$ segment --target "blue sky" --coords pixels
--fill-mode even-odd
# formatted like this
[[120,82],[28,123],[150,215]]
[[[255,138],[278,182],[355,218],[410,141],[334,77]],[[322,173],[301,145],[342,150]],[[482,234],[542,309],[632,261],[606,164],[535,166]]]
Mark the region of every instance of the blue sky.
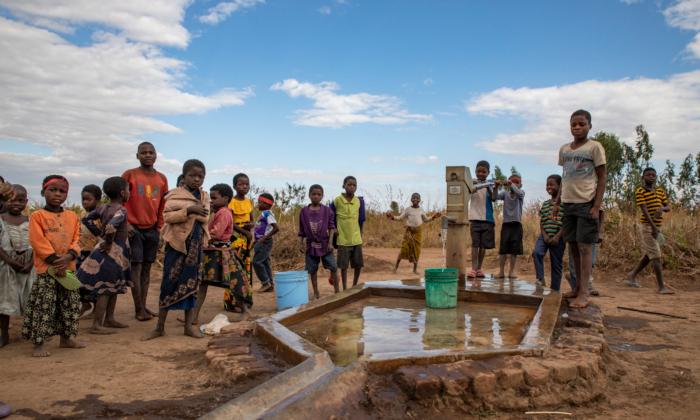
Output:
[[472,165],[483,158],[506,169],[514,165],[522,172],[529,199],[541,199],[545,176],[557,171],[555,155],[559,145],[568,140],[568,115],[579,107],[592,111],[594,129],[614,132],[627,142],[634,140],[634,127],[642,122],[650,130],[659,158],[677,160],[699,148],[692,137],[700,110],[700,2],[696,0],[667,1],[595,0],[585,2],[537,1],[468,2],[336,0],[314,1],[239,0],[227,1],[152,1],[146,10],[140,1],[83,2],[79,1],[0,0],[0,55],[9,58],[0,63],[0,85],[9,98],[0,108],[0,175],[29,186],[34,198],[42,176],[55,172],[67,174],[76,184],[97,183],[134,165],[134,145],[140,138],[154,141],[161,155],[158,167],[174,181],[181,163],[194,156],[208,164],[207,185],[229,181],[235,172],[250,172],[253,184],[275,189],[286,182],[325,185],[328,195],[338,194],[343,175],[355,174],[366,196],[383,199],[386,184],[407,194],[417,189],[429,204],[442,202],[444,165]]

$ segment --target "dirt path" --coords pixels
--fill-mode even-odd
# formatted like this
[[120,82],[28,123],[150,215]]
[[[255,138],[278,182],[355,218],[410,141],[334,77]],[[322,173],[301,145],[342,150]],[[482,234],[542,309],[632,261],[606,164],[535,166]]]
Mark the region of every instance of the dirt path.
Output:
[[[245,388],[218,384],[207,367],[204,354],[208,339],[198,340],[182,336],[182,327],[172,314],[166,325],[167,337],[143,343],[140,338],[155,325],[155,321],[142,323],[132,319],[131,296],[125,295],[118,300],[117,317],[131,327],[110,336],[93,336],[85,333],[90,321],[81,321],[80,338],[88,343],[88,348],[81,350],[58,349],[56,337],[48,346],[54,355],[46,359],[30,358],[31,346],[19,338],[20,320],[12,320],[12,344],[0,350],[1,370],[0,399],[12,405],[16,413],[14,418],[104,417],[192,418],[243,392]],[[633,290],[620,286],[621,274],[596,273],[596,285],[602,296],[596,299],[605,312],[612,357],[617,361],[608,399],[593,406],[561,409],[589,418],[693,418],[700,409],[700,390],[698,383],[700,373],[698,313],[700,292],[690,291],[666,297],[657,296],[651,289],[651,276],[643,279],[644,289]],[[405,261],[397,275],[390,271],[397,249],[368,248],[366,252],[368,264],[363,280],[415,277]],[[221,290],[212,289],[202,311],[202,319],[208,320],[221,311]],[[274,295],[256,294],[254,312],[257,317],[274,312]],[[690,318],[681,320],[621,311],[616,306],[626,306],[671,313]],[[425,249],[421,267],[442,265],[441,250]],[[153,308],[157,299],[158,281],[151,288],[149,299]],[[322,295],[332,294],[332,289],[325,279],[320,282]],[[523,277],[532,278],[533,271],[529,264],[520,268]]]

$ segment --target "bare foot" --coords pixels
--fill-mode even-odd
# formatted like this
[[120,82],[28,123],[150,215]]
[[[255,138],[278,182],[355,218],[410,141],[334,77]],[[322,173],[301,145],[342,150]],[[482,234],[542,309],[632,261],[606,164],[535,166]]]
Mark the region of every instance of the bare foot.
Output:
[[514,280],[514,279],[518,279],[518,276],[514,274],[510,273],[508,276],[509,279]]
[[87,312],[91,310],[92,309],[92,305],[88,302],[83,302],[80,311],[80,319],[87,319]]
[[413,272],[412,270],[413,274],[417,274],[418,275],[419,274],[417,270],[413,270]]
[[163,330],[155,329],[141,338],[142,341],[146,341],[160,337],[165,335],[165,331]]
[[158,313],[153,311],[148,308],[145,308],[145,312],[151,316],[153,317],[157,317],[158,315]]
[[43,344],[37,344],[39,345],[34,345],[34,347],[32,355],[34,357],[46,357],[50,356],[50,351],[49,353],[46,349],[45,351]]
[[135,320],[136,319],[139,321],[143,322],[151,320],[154,317],[145,311],[141,313],[137,313],[135,316]]
[[494,278],[499,279],[504,279],[505,277],[506,276],[502,273],[498,273]]
[[569,303],[569,307],[577,309],[582,309],[587,307],[589,303],[587,298],[585,297],[577,297],[577,298],[573,300]]
[[85,348],[86,346],[85,344],[76,340],[72,338],[67,338],[61,337],[59,345],[59,347],[64,348],[71,348],[76,349]]
[[184,334],[184,335],[189,336],[195,338],[203,338],[204,336],[199,329],[200,328],[189,328],[185,327]]
[[574,291],[570,291],[570,292],[565,293],[561,296],[566,299],[573,299],[577,298],[578,294]]
[[666,287],[664,287],[656,291],[660,294],[668,295],[672,294],[674,294],[676,293],[672,290]]
[[113,319],[110,320],[108,319],[104,321],[104,326],[108,328],[128,328],[128,325],[124,324]]
[[88,328],[88,333],[98,335],[106,335],[115,334],[115,331],[110,330],[103,327],[94,326],[89,329]]

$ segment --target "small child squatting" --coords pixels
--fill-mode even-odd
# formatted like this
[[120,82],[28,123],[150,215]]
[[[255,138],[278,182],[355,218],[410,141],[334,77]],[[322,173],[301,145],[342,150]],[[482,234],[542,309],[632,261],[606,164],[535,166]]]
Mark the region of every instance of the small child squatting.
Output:
[[390,211],[386,214],[389,219],[398,221],[405,220],[406,227],[400,251],[395,264],[393,272],[396,273],[402,259],[406,259],[413,264],[413,273],[418,274],[417,269],[418,261],[420,257],[422,245],[422,224],[439,218],[441,214],[437,213],[430,217],[420,208],[421,197],[419,193],[413,193],[411,196],[411,207],[404,209],[402,213],[395,217]]

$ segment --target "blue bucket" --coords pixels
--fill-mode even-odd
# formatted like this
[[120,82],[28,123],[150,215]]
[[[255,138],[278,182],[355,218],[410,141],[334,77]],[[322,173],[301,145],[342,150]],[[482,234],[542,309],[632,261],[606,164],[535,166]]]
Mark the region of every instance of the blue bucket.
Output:
[[308,277],[306,271],[290,271],[286,272],[277,272],[275,275],[275,287],[277,307],[278,311],[292,307],[308,303],[308,287],[307,283]]

